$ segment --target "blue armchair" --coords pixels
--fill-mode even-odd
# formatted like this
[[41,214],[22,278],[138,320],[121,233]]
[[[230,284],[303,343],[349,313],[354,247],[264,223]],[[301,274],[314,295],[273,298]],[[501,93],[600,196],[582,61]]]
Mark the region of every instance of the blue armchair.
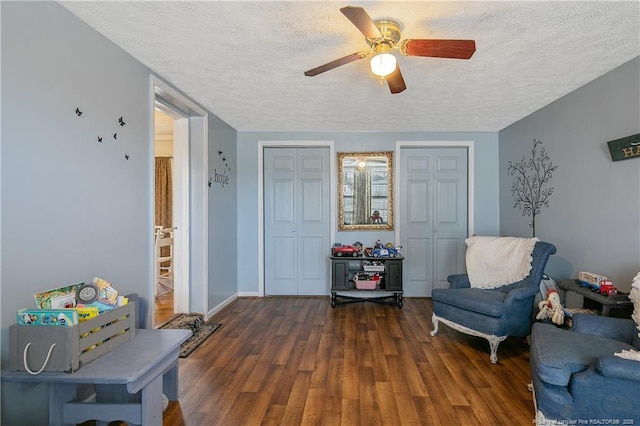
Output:
[[636,326],[632,320],[591,315],[575,314],[571,330],[563,329],[550,324],[534,323],[531,336],[530,363],[536,413],[536,424],[547,425],[554,421],[560,424],[640,424],[640,361],[623,359],[612,355],[623,350],[640,349],[640,340]]
[[490,343],[490,361],[495,364],[498,360],[497,353],[498,345],[509,336],[524,337],[530,335],[532,320],[532,311],[534,298],[538,291],[548,257],[556,252],[555,246],[549,243],[537,241],[533,253],[532,269],[527,277],[518,282],[492,289],[471,288],[467,274],[449,275],[448,280],[451,285],[449,289],[436,289],[432,290],[433,310],[432,320],[434,328],[430,335],[435,336],[438,331],[438,323],[442,322],[454,329],[464,333],[485,338]]

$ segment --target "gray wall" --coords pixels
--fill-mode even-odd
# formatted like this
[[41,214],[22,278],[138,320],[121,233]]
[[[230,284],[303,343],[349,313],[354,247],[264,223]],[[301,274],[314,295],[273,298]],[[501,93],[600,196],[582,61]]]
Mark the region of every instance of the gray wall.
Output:
[[[8,326],[14,323],[17,308],[34,306],[33,293],[62,285],[86,281],[98,276],[108,279],[122,293],[137,292],[151,301],[152,248],[153,162],[151,129],[152,117],[150,70],[54,2],[1,2],[2,79],[1,224],[1,368],[8,368]],[[208,188],[212,246],[228,244],[231,249],[220,259],[211,259],[214,271],[209,273],[209,303],[216,303],[235,291],[235,246],[236,220],[234,184],[227,189]],[[2,383],[2,424],[46,425],[46,386],[39,386],[28,391],[16,392],[13,385]],[[230,168],[235,171],[235,131],[213,115],[209,115],[209,153],[213,159],[219,150],[225,151]],[[126,121],[124,128],[118,125],[120,115]],[[74,113],[77,106],[83,113],[80,118]],[[219,165],[215,161],[208,172]],[[214,256],[217,249],[210,250],[209,255]]]
[[499,132],[500,158],[500,228],[503,235],[532,236],[528,225],[529,217],[523,217],[519,209],[514,209],[511,191],[512,177],[507,175],[507,161],[518,161],[523,155],[530,159],[533,138],[541,140],[554,164],[558,167],[550,182],[555,192],[550,198],[550,208],[544,208],[536,220],[536,236],[557,245],[558,253],[551,258],[547,271],[554,279],[575,278],[580,270],[584,270],[608,276],[622,290],[629,291],[632,279],[640,269],[640,157],[612,163],[606,142],[635,134],[640,133],[640,59],[636,58]]
[[[90,280],[96,275],[110,280],[118,291],[146,294],[150,283],[151,263],[151,172],[149,72],[146,68],[82,23],[56,3],[2,3],[2,298],[2,367],[7,367],[7,327],[14,322],[17,308],[34,306],[33,293],[50,288]],[[3,383],[2,402],[2,424],[41,424],[46,411],[38,408],[36,392],[42,394],[42,386],[19,396],[35,404],[14,404]],[[18,411],[21,421],[6,420]],[[126,121],[124,128],[118,125],[120,115]],[[74,112],[77,106],[83,113],[80,118]]]
[[[237,228],[236,199],[237,189],[236,144],[237,132],[227,124],[213,115],[209,115],[210,119],[208,125],[210,141],[208,154],[209,162],[209,177],[214,178],[209,190],[208,206],[209,220],[208,226],[209,238],[208,304],[210,311],[237,294]],[[216,183],[216,172],[219,178]]]
[[[258,193],[259,189],[258,170],[258,141],[335,141],[335,152],[348,151],[395,151],[396,141],[475,141],[475,199],[474,208],[475,234],[497,235],[499,231],[498,190],[498,133],[411,132],[238,132],[238,248],[238,293],[258,293]],[[394,241],[394,232],[371,231],[367,232],[337,232],[336,241],[346,243],[360,241],[366,244],[372,244],[375,240]]]

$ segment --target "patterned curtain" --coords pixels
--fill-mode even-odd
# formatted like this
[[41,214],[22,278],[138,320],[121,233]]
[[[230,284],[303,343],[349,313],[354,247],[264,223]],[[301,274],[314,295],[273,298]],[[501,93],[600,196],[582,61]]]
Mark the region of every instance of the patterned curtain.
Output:
[[172,227],[172,169],[171,165],[172,157],[155,157],[155,225],[170,228]]
[[370,223],[371,207],[371,172],[368,167],[362,168],[356,167],[354,179],[354,224],[366,224]]

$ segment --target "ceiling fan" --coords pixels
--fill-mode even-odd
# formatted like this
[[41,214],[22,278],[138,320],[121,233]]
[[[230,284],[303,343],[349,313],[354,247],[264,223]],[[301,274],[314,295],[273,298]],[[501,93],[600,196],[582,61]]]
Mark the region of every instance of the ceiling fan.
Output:
[[363,34],[370,49],[348,55],[307,71],[303,74],[307,76],[314,76],[338,67],[364,58],[374,53],[370,63],[372,72],[381,78],[386,80],[392,94],[399,93],[407,89],[395,56],[389,52],[393,49],[398,49],[404,56],[417,56],[462,59],[469,59],[475,51],[475,40],[425,39],[406,39],[401,41],[401,24],[393,19],[382,19],[372,20],[368,14],[362,7],[352,6],[347,6],[339,9]]

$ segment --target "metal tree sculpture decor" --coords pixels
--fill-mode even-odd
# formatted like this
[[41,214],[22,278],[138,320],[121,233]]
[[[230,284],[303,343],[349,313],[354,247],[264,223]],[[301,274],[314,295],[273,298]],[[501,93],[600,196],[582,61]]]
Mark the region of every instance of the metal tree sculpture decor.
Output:
[[533,231],[533,237],[535,237],[535,223],[536,215],[540,214],[542,206],[549,207],[549,203],[548,199],[552,195],[554,188],[552,187],[545,188],[545,185],[550,181],[552,174],[557,168],[551,161],[546,150],[541,146],[543,142],[534,138],[533,141],[532,157],[526,161],[524,155],[520,161],[513,163],[509,160],[507,172],[511,176],[516,176],[512,184],[511,191],[515,202],[512,208],[521,208],[523,216],[527,215],[533,217],[529,225]]

